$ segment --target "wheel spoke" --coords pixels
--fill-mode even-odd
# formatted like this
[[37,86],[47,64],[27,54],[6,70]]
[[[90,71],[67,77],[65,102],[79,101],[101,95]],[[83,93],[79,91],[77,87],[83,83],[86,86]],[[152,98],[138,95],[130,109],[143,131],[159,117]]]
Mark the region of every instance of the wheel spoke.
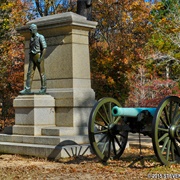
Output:
[[111,149],[111,138],[109,138],[108,151],[108,159],[110,157]]
[[173,143],[176,151],[179,156],[180,156],[180,145],[179,147],[175,140],[173,140]]
[[93,133],[96,134],[107,133],[108,131],[108,129],[103,129],[105,130],[100,130],[96,132]]
[[100,122],[95,121],[94,123],[97,125],[107,129],[107,126],[100,124]]
[[[178,113],[177,113],[176,117],[174,119],[174,123],[172,124],[176,123],[176,121],[179,121],[180,117],[180,112]],[[177,122],[177,123],[178,123],[179,122]],[[179,123],[180,125],[180,122]]]
[[171,148],[172,160],[175,161],[175,155],[174,150],[175,150],[173,141],[171,144]]
[[106,125],[108,125],[109,124],[100,112],[99,110],[98,113]]
[[162,128],[158,127],[159,132],[160,131],[169,132],[169,130],[167,129]]
[[108,135],[104,144],[103,143],[102,153],[104,154],[105,151],[107,147],[108,143]]
[[104,134],[104,135],[97,143],[98,146],[100,142],[101,144],[102,142],[103,141],[106,136],[107,138],[107,134]]
[[108,103],[108,116],[110,120],[110,123],[114,122],[113,121],[113,117],[111,112],[112,108],[112,103]]
[[176,124],[176,127],[178,131],[176,139],[180,145],[180,111],[179,111],[174,119],[174,124]]
[[118,144],[121,149],[122,147],[117,137],[115,136],[116,143]]
[[166,160],[169,161],[170,152],[171,144],[171,140],[169,139],[167,146],[166,156]]
[[158,142],[160,142],[164,139],[170,134],[166,133],[159,139],[158,138]]
[[169,138],[170,137],[166,137],[166,138],[163,145],[162,150],[161,148],[161,153],[163,153],[168,142]]
[[117,155],[116,150],[114,138],[112,138],[112,143],[113,147],[114,155]]
[[[118,119],[122,119],[121,118],[119,115],[118,117],[112,116],[112,122],[115,122],[117,118]],[[111,115],[112,115],[112,114],[111,113]]]
[[165,127],[168,128],[168,124],[166,123],[162,117],[160,117],[161,122],[165,125],[163,126],[167,126]]
[[113,123],[116,124],[118,123],[121,118],[119,115]]
[[120,133],[117,134],[124,138],[128,137],[126,136],[128,135],[124,135]]
[[108,115],[107,109],[106,108],[104,103],[103,105],[103,109],[106,115],[106,117],[110,124],[110,119]]

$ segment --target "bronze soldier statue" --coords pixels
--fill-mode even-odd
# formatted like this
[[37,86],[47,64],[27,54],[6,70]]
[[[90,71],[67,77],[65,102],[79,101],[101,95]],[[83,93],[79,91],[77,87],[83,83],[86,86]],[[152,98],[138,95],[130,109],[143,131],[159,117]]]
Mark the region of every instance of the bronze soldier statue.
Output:
[[88,19],[86,20],[91,20],[92,19],[91,15],[92,7],[92,0],[77,0],[77,14],[84,16]]
[[45,94],[46,92],[46,78],[44,68],[44,58],[46,51],[47,45],[44,36],[38,33],[36,24],[31,24],[29,28],[31,35],[32,35],[30,41],[29,50],[30,48],[29,55],[29,63],[27,75],[26,85],[24,89],[25,90],[20,91],[20,94],[30,94],[31,92],[31,87],[35,71],[36,67],[38,70],[40,75],[41,83],[41,88],[39,92],[39,94]]

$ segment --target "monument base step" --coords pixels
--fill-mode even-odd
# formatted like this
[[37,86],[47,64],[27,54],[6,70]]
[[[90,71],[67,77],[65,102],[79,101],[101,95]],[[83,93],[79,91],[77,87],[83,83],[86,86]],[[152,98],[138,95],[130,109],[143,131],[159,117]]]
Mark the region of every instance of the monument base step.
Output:
[[60,158],[70,157],[75,156],[80,156],[92,154],[91,153],[90,145],[89,144],[77,145],[79,144],[69,145],[50,145],[32,144],[19,143],[9,142],[0,142],[0,152],[6,154],[15,154],[32,156],[50,159],[53,160],[57,160]]
[[85,144],[89,144],[89,140],[88,135],[80,135],[68,136],[70,135],[62,136],[39,136],[21,135],[16,135],[0,134],[0,142],[4,142],[21,143],[32,144],[49,145],[64,145]]
[[59,127],[53,126],[43,127],[41,130],[41,135],[36,135],[16,134],[12,133],[13,131],[14,126],[10,128],[5,128],[4,133],[0,135],[0,153],[18,154],[23,155],[42,157],[45,158],[52,159],[56,160],[56,159],[74,156],[88,155],[91,154],[87,129],[87,127]]

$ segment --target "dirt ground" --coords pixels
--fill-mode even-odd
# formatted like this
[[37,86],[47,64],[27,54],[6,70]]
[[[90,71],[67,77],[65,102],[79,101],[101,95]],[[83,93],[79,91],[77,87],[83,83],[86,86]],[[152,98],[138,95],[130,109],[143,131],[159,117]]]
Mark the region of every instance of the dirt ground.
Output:
[[16,155],[10,155],[4,154],[0,155],[0,180],[32,180],[66,180],[64,179],[73,180],[79,179],[82,180],[103,180],[105,179],[110,180],[114,180],[147,179],[180,179],[180,164],[176,164],[169,167],[161,166],[157,160],[151,147],[143,147],[142,152],[143,159],[139,160],[139,148],[132,146],[124,151],[124,153],[120,160],[111,160],[104,164],[97,159],[95,155],[80,157],[75,157],[60,159],[57,161],[50,161],[43,159],[32,157]]

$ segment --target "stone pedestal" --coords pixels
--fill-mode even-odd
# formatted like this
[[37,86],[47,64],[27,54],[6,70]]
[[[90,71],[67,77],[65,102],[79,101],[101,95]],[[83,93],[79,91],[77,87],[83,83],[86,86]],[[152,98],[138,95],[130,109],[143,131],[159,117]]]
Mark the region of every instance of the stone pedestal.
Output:
[[[76,14],[71,12],[54,15],[44,17],[31,21],[24,26],[19,29],[19,31],[25,38],[25,52],[26,56],[25,65],[25,81],[26,77],[28,65],[29,49],[29,44],[30,34],[28,29],[30,24],[35,23],[38,28],[38,32],[44,35],[46,39],[47,43],[47,54],[45,60],[45,70],[47,78],[47,92],[55,98],[55,125],[59,127],[82,127],[87,126],[90,111],[95,102],[95,93],[91,87],[90,70],[89,47],[89,31],[97,26],[97,22],[87,21],[85,17]],[[36,72],[35,75],[32,88],[32,91],[38,91],[40,87],[40,81],[38,72]]]
[[41,135],[41,129],[45,127],[51,126],[55,126],[55,108],[54,110],[55,105],[55,101],[53,97],[49,95],[22,95],[24,96],[19,96],[14,100],[15,114],[15,124],[13,127],[13,134],[24,135]]

